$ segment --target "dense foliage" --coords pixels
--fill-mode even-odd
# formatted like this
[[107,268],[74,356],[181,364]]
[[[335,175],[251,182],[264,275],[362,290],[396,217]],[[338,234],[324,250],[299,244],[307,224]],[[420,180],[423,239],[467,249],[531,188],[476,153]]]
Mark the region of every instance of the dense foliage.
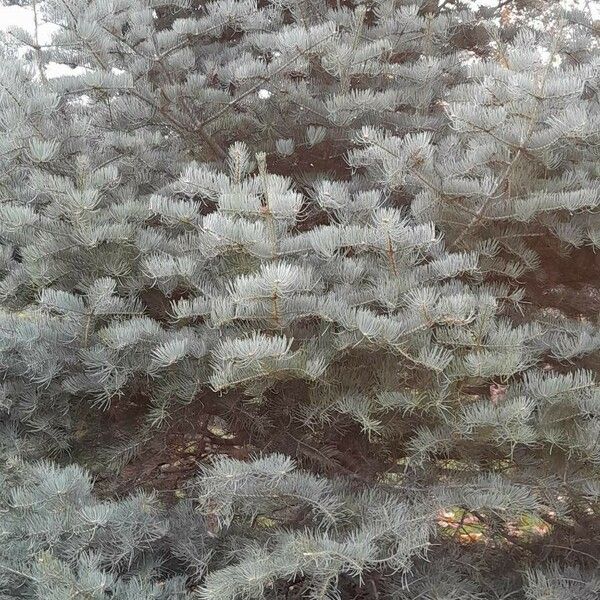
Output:
[[[50,45],[25,31],[11,33],[0,75],[0,541],[0,596],[27,599],[239,599],[330,598],[591,600],[600,594],[600,328],[595,249],[600,246],[600,30],[585,11],[550,10],[536,21],[537,2],[519,2],[478,10],[453,2],[386,0],[212,0],[49,0],[32,6],[36,17],[57,25]],[[54,63],[71,66],[71,73],[48,76]]]

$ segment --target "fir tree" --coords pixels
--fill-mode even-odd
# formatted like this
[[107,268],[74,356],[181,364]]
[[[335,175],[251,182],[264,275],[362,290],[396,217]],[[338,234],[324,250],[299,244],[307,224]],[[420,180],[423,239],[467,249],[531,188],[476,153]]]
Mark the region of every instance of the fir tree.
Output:
[[[12,32],[20,45],[0,69],[0,404],[1,412],[0,590],[6,598],[203,598],[209,600],[308,598],[486,599],[597,598],[600,511],[600,336],[596,314],[549,309],[539,291],[565,256],[590,260],[582,281],[593,282],[591,251],[600,244],[600,132],[598,28],[586,11],[551,10],[540,24],[512,20],[505,8],[472,10],[458,2],[284,0],[153,3],[142,0],[49,0],[34,9],[58,27],[49,46],[27,32]],[[109,468],[149,462],[158,447],[162,456],[182,451],[189,466],[173,493],[139,477],[118,488]],[[66,75],[48,77],[50,62],[78,67]],[[529,9],[520,1],[518,19]]]

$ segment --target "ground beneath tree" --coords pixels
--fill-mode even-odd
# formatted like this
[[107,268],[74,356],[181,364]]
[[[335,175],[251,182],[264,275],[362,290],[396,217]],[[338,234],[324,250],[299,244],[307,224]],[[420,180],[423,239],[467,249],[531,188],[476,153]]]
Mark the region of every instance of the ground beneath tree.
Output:
[[[167,504],[184,496],[187,482],[197,474],[203,464],[211,457],[222,455],[245,460],[254,449],[246,444],[239,444],[234,435],[227,431],[225,422],[206,411],[206,407],[200,398],[198,401],[176,409],[169,426],[155,431],[139,445],[122,467],[107,468],[107,460],[93,460],[94,454],[92,449],[87,457],[83,449],[80,458],[92,471],[95,477],[95,489],[100,497],[117,497],[126,495],[137,488],[158,493]],[[142,422],[148,407],[144,399],[139,397],[117,403],[109,410],[108,418],[113,428],[111,435],[117,430],[133,436],[137,425]],[[89,434],[81,435],[81,447],[85,448],[85,438],[93,433],[94,425],[90,425]],[[98,448],[98,437],[93,441]],[[114,453],[110,452],[107,456],[113,457]]]

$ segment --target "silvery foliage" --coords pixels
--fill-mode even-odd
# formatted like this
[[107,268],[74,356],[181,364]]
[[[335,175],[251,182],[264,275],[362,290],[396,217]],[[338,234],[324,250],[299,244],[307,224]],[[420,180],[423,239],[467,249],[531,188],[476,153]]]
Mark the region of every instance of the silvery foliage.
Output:
[[[448,8],[438,14],[417,3],[387,0],[334,6],[320,0],[261,3],[246,0],[161,4],[139,0],[49,1],[43,5],[44,17],[60,26],[47,47],[26,31],[13,34],[28,51],[24,58],[3,61],[0,77],[0,351],[3,467],[7,478],[2,504],[1,593],[10,598],[219,598],[349,597],[356,588],[397,598],[594,597],[600,585],[580,552],[555,563],[535,564],[523,574],[510,561],[516,546],[510,525],[524,519],[566,523],[597,515],[600,499],[600,394],[596,372],[600,335],[594,323],[527,313],[522,278],[542,265],[535,241],[541,237],[570,249],[600,244],[598,151],[600,126],[597,36],[584,13],[565,13],[543,32],[525,28],[513,35],[468,9]],[[88,475],[80,468],[20,462],[25,459],[75,456],[84,444],[77,435],[82,413],[116,408],[133,396],[146,399],[146,411],[126,447],[142,452],[145,440],[166,428],[182,406],[205,402],[227,419],[237,410],[256,448],[286,451],[298,461],[277,452],[246,462],[220,458],[200,473],[185,502],[165,512],[156,499],[142,494],[103,502],[93,496]],[[498,560],[509,565],[502,574],[435,528],[438,512],[454,506],[479,517]],[[79,67],[75,73],[47,78],[49,60]]]

